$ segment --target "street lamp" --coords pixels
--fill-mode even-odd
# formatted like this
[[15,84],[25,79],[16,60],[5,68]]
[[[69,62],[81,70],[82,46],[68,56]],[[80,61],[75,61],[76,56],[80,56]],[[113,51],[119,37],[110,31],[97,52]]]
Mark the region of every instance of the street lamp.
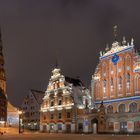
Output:
[[21,119],[22,111],[20,110],[18,111],[19,117],[19,135],[21,132]]

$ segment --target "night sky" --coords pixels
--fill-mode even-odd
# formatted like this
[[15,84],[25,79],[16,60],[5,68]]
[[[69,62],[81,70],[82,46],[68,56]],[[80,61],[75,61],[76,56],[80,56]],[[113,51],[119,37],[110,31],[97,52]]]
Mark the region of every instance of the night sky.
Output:
[[113,26],[118,24],[118,41],[122,41],[122,37],[126,35],[126,40],[130,40],[133,36],[135,45],[140,49],[140,32],[139,28],[140,24],[140,0],[0,0],[0,23],[2,32],[2,36],[5,60],[5,65],[7,80],[7,92],[9,100],[15,105],[21,105],[24,96],[29,93],[29,89],[46,90],[49,78],[50,78],[52,69],[55,67],[56,55],[58,59],[58,64],[61,69],[63,74],[67,76],[75,77],[79,76],[87,87],[89,85],[91,78],[99,59],[99,51],[104,50],[107,43],[111,44],[114,39],[113,34]]

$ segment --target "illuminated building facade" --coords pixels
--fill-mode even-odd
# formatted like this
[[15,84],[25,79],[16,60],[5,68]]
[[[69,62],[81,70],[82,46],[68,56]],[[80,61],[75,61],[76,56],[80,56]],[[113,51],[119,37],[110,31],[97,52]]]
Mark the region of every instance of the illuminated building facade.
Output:
[[[88,108],[92,106],[91,96],[89,95],[89,91],[84,87],[81,81],[82,80],[67,77],[61,74],[60,69],[56,68],[52,71],[52,75],[49,81],[48,87],[45,93],[45,94],[41,108],[41,119],[40,130],[44,132],[64,132],[68,133],[81,132],[88,132],[88,125],[87,123],[89,121],[85,117],[88,111],[87,107]],[[87,124],[87,125],[85,125],[83,124]]]
[[99,64],[97,66],[94,74],[92,77],[92,84],[91,82],[92,90],[92,94],[94,101],[94,102],[97,106],[103,101],[105,108],[105,113],[106,118],[105,123],[106,125],[105,130],[109,132],[131,132],[129,133],[136,132],[140,132],[140,56],[138,52],[136,50],[134,46],[134,42],[132,38],[130,45],[126,41],[124,37],[122,43],[115,41],[113,43],[110,49],[107,45],[105,52],[100,52]]
[[7,116],[7,103],[6,88],[6,78],[4,66],[4,59],[2,49],[3,51],[2,43],[1,34],[1,30],[0,33],[0,126],[4,124],[6,124]]
[[25,97],[22,103],[21,108],[23,112],[23,114],[21,115],[22,121],[23,126],[24,124],[24,128],[25,128],[33,130],[39,130],[40,122],[40,107],[43,100],[42,100],[44,96],[44,92],[42,91],[34,90],[32,89],[28,92],[30,93],[26,96]]

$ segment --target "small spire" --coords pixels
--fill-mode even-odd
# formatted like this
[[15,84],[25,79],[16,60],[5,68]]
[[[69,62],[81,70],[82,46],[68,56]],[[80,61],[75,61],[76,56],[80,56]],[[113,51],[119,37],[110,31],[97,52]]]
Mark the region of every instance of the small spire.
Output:
[[100,53],[100,57],[104,56],[103,55],[101,50]]
[[127,46],[129,46],[129,42],[128,41]]
[[0,54],[3,55],[2,52],[3,47],[2,46],[2,40],[1,36],[2,38],[1,33],[1,26],[0,29]]
[[107,42],[105,50],[108,51],[109,49],[109,44]]
[[132,47],[134,44],[134,39],[132,37],[131,42]]
[[125,45],[126,44],[126,40],[124,35],[123,38],[122,44]]
[[114,38],[116,42],[117,34],[117,25],[116,25],[113,27],[114,31]]

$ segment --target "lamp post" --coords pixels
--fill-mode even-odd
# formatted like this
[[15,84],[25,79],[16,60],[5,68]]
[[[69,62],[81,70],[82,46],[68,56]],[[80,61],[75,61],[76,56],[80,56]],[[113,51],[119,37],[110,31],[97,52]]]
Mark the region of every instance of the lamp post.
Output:
[[20,110],[18,111],[19,117],[19,135],[21,132],[21,119],[22,111]]

